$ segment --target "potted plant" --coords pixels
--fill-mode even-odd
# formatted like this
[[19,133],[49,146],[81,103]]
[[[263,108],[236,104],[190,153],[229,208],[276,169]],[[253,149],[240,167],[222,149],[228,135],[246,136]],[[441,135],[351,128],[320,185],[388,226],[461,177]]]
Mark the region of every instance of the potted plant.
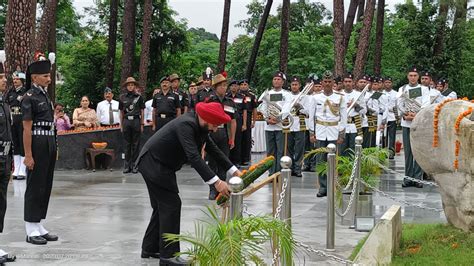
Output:
[[[377,186],[379,182],[379,178],[383,171],[383,168],[388,165],[389,150],[384,148],[375,147],[363,148],[360,161],[360,169],[361,171],[360,178],[365,182],[371,186]],[[351,149],[348,156],[337,156],[336,166],[337,172],[336,193],[336,197],[340,207],[344,210],[346,209],[350,198],[351,188],[347,191],[341,191],[346,187],[350,180],[355,159],[355,153]],[[360,216],[372,216],[372,190],[363,184],[359,183],[360,187],[358,211],[357,214]],[[312,151],[305,156],[313,156],[318,154],[323,157],[327,152],[327,148],[321,148]],[[319,175],[327,173],[327,163],[316,165],[316,171]],[[347,219],[343,219],[343,223],[350,221]]]
[[[220,266],[221,265],[246,265],[250,264],[259,265],[265,265],[264,259],[269,254],[266,248],[271,241],[273,236],[278,237],[279,241],[280,254],[285,255],[286,258],[290,258],[295,246],[295,242],[292,235],[291,229],[282,221],[269,216],[252,216],[228,221],[223,223],[218,216],[215,208],[208,207],[207,215],[210,221],[199,221],[195,223],[195,233],[178,235],[172,234],[165,234],[165,238],[169,241],[176,242],[185,242],[192,245],[189,249],[180,253],[188,256],[193,260],[193,264],[198,265]],[[288,265],[293,264],[290,261]]]

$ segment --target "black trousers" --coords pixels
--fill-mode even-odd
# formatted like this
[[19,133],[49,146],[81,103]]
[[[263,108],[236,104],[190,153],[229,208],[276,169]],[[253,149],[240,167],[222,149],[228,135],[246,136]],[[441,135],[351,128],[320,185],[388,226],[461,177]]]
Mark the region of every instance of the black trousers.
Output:
[[374,131],[372,131],[368,128],[370,127],[364,127],[362,128],[363,132],[363,145],[362,143],[363,148],[375,147],[376,145],[376,130]]
[[26,189],[24,199],[24,220],[27,222],[37,223],[46,218],[53,181],[54,169],[57,155],[56,138],[55,136],[32,136],[32,154],[34,162],[34,166],[33,170],[27,170]]
[[387,124],[387,136],[384,136],[383,147],[386,148],[388,147],[390,152],[390,157],[393,157],[395,154],[396,131],[396,127],[397,127],[396,121],[389,121]]
[[0,156],[0,233],[4,232],[3,231],[4,225],[4,219],[7,207],[7,193],[8,185],[11,173],[11,161],[9,157],[7,156]]
[[21,121],[16,121],[15,117],[11,128],[12,132],[13,150],[13,155],[19,155],[23,157],[25,156],[23,144],[23,127],[21,119],[19,120]]
[[242,142],[242,124],[243,122],[242,117],[240,117],[236,119],[236,123],[237,125],[236,130],[234,143],[234,147],[230,152],[229,158],[234,165],[241,164],[242,162],[241,158]]
[[169,122],[173,120],[176,117],[170,117],[162,118],[159,116],[155,116],[155,121],[156,125],[155,126],[157,132],[160,129]]
[[[320,185],[319,192],[323,193],[327,193],[327,175],[325,174],[323,175],[318,175],[319,183]],[[321,148],[326,147],[330,144],[336,144],[336,141],[321,140],[317,140],[316,143],[316,148]],[[323,163],[327,163],[327,154],[325,153],[321,153],[316,156],[317,158],[317,164]]]
[[[315,143],[311,143],[310,138],[310,131],[308,130],[306,131],[305,132],[305,153],[312,151],[314,148],[315,150]],[[316,168],[315,167],[316,161],[316,156],[310,156],[312,157],[305,158],[303,163],[305,167],[309,167],[312,169]]]
[[124,119],[122,127],[122,131],[125,143],[125,168],[133,168],[139,153],[140,138],[141,132],[140,119],[136,118],[137,119],[131,120]]
[[242,132],[241,153],[241,159],[242,163],[249,162],[251,161],[251,157],[252,137],[252,126],[251,128],[252,122],[252,112],[251,112],[247,114],[247,128],[246,130]]
[[[223,129],[219,129],[215,132],[211,133],[211,136],[214,141],[220,150],[229,158],[230,150],[228,143],[228,137],[227,132],[225,128],[221,128]],[[225,181],[226,179],[226,174],[229,169],[225,169],[217,163],[215,159],[210,156],[208,156],[209,167],[216,173],[221,180]],[[212,184],[211,189],[215,188]]]
[[161,258],[171,258],[176,253],[180,251],[180,247],[179,242],[175,243],[168,243],[163,237],[164,233],[180,234],[181,200],[177,191],[167,189],[156,182],[161,178],[168,178],[177,180],[175,172],[167,168],[158,162],[154,161],[152,157],[146,154],[140,159],[138,168],[146,183],[149,194],[151,206],[153,210],[152,215],[144,236],[142,244],[142,250],[149,252],[159,252]]
[[340,146],[340,148],[339,153],[344,156],[348,156],[351,152],[349,151],[352,150],[352,152],[355,152],[355,138],[357,137],[357,133],[346,133],[345,136],[345,138],[343,142]]

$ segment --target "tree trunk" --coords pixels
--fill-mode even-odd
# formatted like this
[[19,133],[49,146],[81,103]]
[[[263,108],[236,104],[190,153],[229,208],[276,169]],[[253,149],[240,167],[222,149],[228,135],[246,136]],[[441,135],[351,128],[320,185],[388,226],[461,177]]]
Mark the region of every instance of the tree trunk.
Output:
[[380,77],[381,71],[382,49],[383,47],[383,34],[385,6],[385,0],[378,0],[376,24],[376,37],[375,41],[374,62],[374,74]]
[[105,72],[106,80],[106,87],[113,88],[114,75],[115,65],[116,50],[117,38],[117,28],[118,12],[118,8],[119,0],[110,0],[110,17],[109,21],[108,40],[108,49],[106,59],[106,74]]
[[334,0],[333,2],[334,16],[333,20],[334,42],[334,68],[336,76],[342,76],[344,73],[344,59],[345,55],[344,46],[344,0]]
[[231,1],[232,0],[225,0],[224,3],[224,7],[223,18],[221,35],[220,40],[220,44],[219,55],[218,64],[217,68],[219,73],[223,72],[225,70],[226,60],[226,54],[228,38],[230,13]]
[[359,0],[351,0],[348,11],[346,19],[344,26],[344,54],[346,54],[352,32],[354,21],[356,14],[357,9],[359,4]]
[[124,10],[122,36],[123,36],[122,61],[121,78],[120,83],[122,84],[126,79],[128,77],[132,76],[133,70],[134,51],[135,43],[135,12],[136,4],[135,0],[125,0],[125,6]]
[[147,77],[150,55],[150,38],[153,8],[152,0],[145,0],[144,3],[143,30],[141,44],[140,64],[139,67],[139,83],[141,89],[146,90],[147,82]]
[[449,7],[447,2],[449,2],[446,0],[441,0],[440,2],[436,28],[435,41],[433,49],[433,56],[434,58],[438,58],[442,55],[444,48],[446,30],[447,14],[448,16]]
[[[6,76],[11,77],[11,75],[14,71],[19,70],[26,72],[27,67],[32,57],[30,52],[33,41],[31,37],[33,25],[32,15],[31,17],[32,6],[31,8],[32,2],[29,0],[9,0],[8,3],[5,30],[5,47],[6,59],[5,70]],[[9,78],[9,83],[12,80]]]
[[53,23],[55,24],[54,18],[56,17],[56,12],[58,0],[47,0],[44,7],[43,12],[41,19],[40,26],[36,35],[35,46],[35,51],[45,52],[48,46],[49,32],[52,30],[56,30],[52,28]]
[[251,53],[247,67],[245,76],[248,80],[250,83],[252,75],[252,74],[256,61],[260,44],[262,39],[266,24],[271,8],[273,1],[274,0],[267,0],[267,2],[258,27]]
[[364,13],[363,25],[360,32],[359,41],[357,49],[356,58],[354,66],[354,75],[357,79],[363,74],[367,58],[370,39],[370,35],[372,23],[375,7],[375,0],[367,0],[366,9]]
[[[57,15],[55,11],[54,13],[51,22],[51,28],[49,32],[48,41],[48,51],[49,53],[53,52],[56,53],[56,19]],[[48,93],[52,101],[55,102],[56,79],[56,75],[57,65],[56,63],[52,65],[51,72],[51,83],[48,88]]]
[[364,0],[359,0],[358,7],[357,18],[357,22],[362,22],[364,16],[365,4],[366,1]]
[[[31,0],[31,4],[30,8],[31,8],[30,12],[31,26],[32,24],[31,31],[30,39],[33,41],[37,40],[36,39],[36,18],[37,4],[37,0]],[[35,51],[35,45],[31,44],[30,47],[31,56],[33,56],[33,55]]]
[[456,3],[456,10],[454,16],[453,29],[454,29],[466,21],[467,15],[467,6],[468,0],[457,0]]
[[281,15],[281,28],[280,49],[280,71],[287,73],[288,59],[288,51],[289,29],[289,16],[290,0],[283,0]]

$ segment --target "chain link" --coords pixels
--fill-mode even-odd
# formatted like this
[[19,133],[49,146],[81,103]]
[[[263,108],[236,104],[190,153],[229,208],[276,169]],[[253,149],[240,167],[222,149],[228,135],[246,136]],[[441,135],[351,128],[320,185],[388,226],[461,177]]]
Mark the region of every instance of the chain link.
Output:
[[[288,178],[286,178],[283,183],[282,186],[282,190],[279,196],[279,199],[278,203],[274,217],[275,219],[279,219],[280,218],[281,210],[282,207],[284,202],[284,198],[286,193],[286,189],[288,185]],[[280,255],[279,253],[279,249],[276,249],[276,251],[273,257],[272,261],[272,265],[276,265],[276,263]]]
[[354,263],[352,261],[348,260],[342,258],[328,253],[322,250],[319,250],[312,247],[308,245],[298,241],[295,241],[296,246],[299,247],[304,248],[306,251],[314,253],[320,256],[325,257],[338,262],[343,263],[347,265],[353,265]]
[[347,207],[345,211],[341,213],[337,207],[335,209],[337,215],[341,217],[342,217],[346,216],[351,209],[352,207],[353,202],[355,198],[357,187],[358,178],[355,177],[356,175],[357,166],[359,162],[359,156],[356,156],[354,162],[352,171],[351,176],[349,182],[346,186],[342,192],[349,189],[349,188],[352,183],[352,189],[349,202]]
[[410,181],[423,184],[426,185],[437,187],[439,187],[439,185],[433,182],[426,181],[418,179],[413,178],[408,176],[406,176],[400,173],[385,166],[383,166],[383,170],[387,171],[388,172],[399,176]]
[[402,199],[400,199],[390,195],[383,191],[370,185],[363,180],[360,180],[362,183],[376,192],[377,192],[383,196],[393,200],[394,201],[401,203],[407,206],[417,207],[417,208],[429,210],[439,212],[444,212],[444,210],[442,209],[435,208],[431,207],[427,207],[420,204],[414,204]]

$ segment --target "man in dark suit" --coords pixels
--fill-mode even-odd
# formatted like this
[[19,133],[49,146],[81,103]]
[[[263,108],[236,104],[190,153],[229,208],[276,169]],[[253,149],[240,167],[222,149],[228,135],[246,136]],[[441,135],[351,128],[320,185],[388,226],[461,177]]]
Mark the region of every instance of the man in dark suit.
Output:
[[218,192],[228,195],[229,191],[227,183],[221,180],[208,166],[201,156],[201,150],[205,143],[205,151],[227,169],[227,175],[241,175],[239,171],[220,150],[209,135],[209,131],[216,131],[219,125],[229,122],[231,118],[225,113],[221,103],[197,103],[195,113],[191,112],[177,118],[168,123],[147,141],[141,151],[136,164],[139,171],[143,176],[147,186],[153,211],[152,216],[144,237],[142,247],[142,258],[160,258],[160,265],[188,265],[190,261],[177,257],[173,257],[175,253],[180,251],[179,243],[170,243],[163,238],[164,233],[180,234],[180,222],[181,202],[176,177],[176,171],[180,170],[183,164],[187,162],[195,169],[206,183],[214,186]]

